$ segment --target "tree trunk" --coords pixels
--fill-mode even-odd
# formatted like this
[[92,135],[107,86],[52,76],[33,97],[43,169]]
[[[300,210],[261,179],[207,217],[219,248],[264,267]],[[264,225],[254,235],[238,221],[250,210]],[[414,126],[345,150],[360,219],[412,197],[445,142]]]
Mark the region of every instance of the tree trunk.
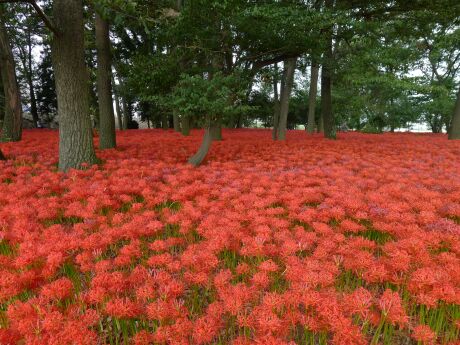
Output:
[[181,131],[180,122],[179,114],[175,111],[173,114],[173,125],[174,129],[176,132],[180,132]]
[[55,76],[58,107],[59,131],[59,169],[64,172],[72,168],[82,168],[83,163],[91,165],[97,162],[92,137],[91,122],[89,114],[89,88],[88,74],[84,58],[84,42],[83,9],[82,0],[54,0],[53,5],[53,17],[55,26],[59,33],[53,36],[52,47],[52,57]]
[[287,116],[288,118],[289,104],[290,96],[293,85],[294,75],[296,64],[296,58],[290,58],[285,61],[285,66],[284,70],[285,78],[284,76],[285,81],[283,89],[281,91],[280,112],[278,128],[277,140],[286,140]]
[[182,115],[181,124],[182,124],[181,129],[182,135],[187,136],[189,136],[190,132],[190,122],[191,122],[189,117],[183,116]]
[[435,114],[434,113],[430,123],[430,124],[432,131],[432,133],[440,133],[442,130],[442,123],[439,115]]
[[116,141],[115,122],[113,110],[111,76],[111,65],[112,67],[110,47],[109,24],[96,12],[95,19],[96,38],[97,58],[97,83],[99,110],[99,143],[100,149],[116,148]]
[[320,114],[319,122],[317,130],[318,133],[324,133],[324,125],[323,116],[324,115]]
[[309,134],[313,134],[315,129],[315,110],[316,106],[317,86],[318,81],[319,67],[317,63],[312,59],[311,72],[310,86],[309,95],[308,116],[307,127],[307,131]]
[[6,28],[3,21],[3,16],[2,9],[0,6],[0,66],[5,100],[4,101],[5,109],[2,132],[1,131],[0,141],[4,142],[17,141],[21,140],[22,132],[22,108],[20,94],[15,72],[15,64]]
[[451,140],[460,140],[460,88],[457,94],[457,97],[450,127],[448,132],[448,139]]
[[165,112],[163,112],[162,117],[162,121],[161,119],[162,124],[162,128],[163,130],[167,130],[169,127],[169,123],[168,114]]
[[211,129],[211,134],[212,140],[217,141],[221,141],[222,139],[222,118],[221,120],[220,116],[214,125]]
[[129,108],[127,103],[124,99],[122,102],[123,108],[123,129],[126,130],[128,129],[128,125],[130,121],[131,117],[129,112]]
[[4,117],[5,113],[4,92],[3,85],[3,81],[1,67],[0,70],[0,136]]
[[0,162],[2,160],[6,160],[6,158],[0,149]]
[[236,128],[242,128],[243,126],[243,114],[238,114],[238,118],[236,124]]
[[335,133],[333,117],[332,110],[331,83],[331,79],[326,68],[325,69],[324,64],[322,69],[321,86],[321,100],[322,122],[322,130],[326,138],[333,139],[337,138]]
[[33,127],[37,127],[39,119],[38,115],[37,104],[32,78],[31,76],[28,76],[29,92],[30,96],[31,108],[31,113],[33,120]]
[[27,38],[28,50],[28,54],[27,58],[28,60],[27,81],[29,86],[29,90],[31,107],[31,114],[34,122],[33,127],[37,127],[39,119],[38,115],[37,104],[34,87],[33,82],[32,58],[32,47],[31,36],[30,27],[28,30]]
[[[332,88],[331,75],[331,68],[333,56],[332,51],[332,35],[333,27],[331,26],[325,31],[325,35],[327,42],[326,49],[324,55],[324,60],[322,65],[321,84],[321,108],[324,130],[324,137],[331,139],[336,139],[336,133],[332,108],[332,96],[331,92]],[[326,0],[325,3],[326,8],[332,9],[333,5],[333,0]]]
[[[273,140],[277,140],[278,125],[279,121],[280,102],[278,92],[278,67],[277,63],[275,63],[273,80],[274,102],[274,106],[273,125],[272,138]],[[283,83],[282,82],[281,89],[283,89]]]
[[113,76],[113,73],[111,77],[113,88],[113,92],[114,94],[116,111],[117,115],[118,129],[121,130],[123,129],[123,124],[122,117],[123,115],[121,111],[120,103],[120,99],[118,93],[118,89]]
[[205,133],[200,147],[196,153],[191,157],[189,158],[188,163],[196,167],[200,165],[206,156],[211,146],[212,142],[212,138],[213,126],[207,126],[205,129]]

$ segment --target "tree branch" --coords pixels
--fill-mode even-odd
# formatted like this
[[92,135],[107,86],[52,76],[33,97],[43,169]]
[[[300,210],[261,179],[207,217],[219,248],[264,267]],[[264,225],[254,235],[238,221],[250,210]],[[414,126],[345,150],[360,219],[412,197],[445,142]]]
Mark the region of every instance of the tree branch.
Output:
[[32,6],[43,21],[46,27],[55,34],[58,35],[58,31],[54,24],[52,23],[51,19],[47,16],[36,2],[37,1],[31,0],[0,0],[0,4],[5,3],[27,3],[31,5],[33,5]]
[[257,71],[266,66],[283,61],[289,58],[292,58],[297,57],[301,54],[297,53],[285,53],[287,54],[282,54],[278,56],[264,60],[255,61],[253,64],[253,71]]

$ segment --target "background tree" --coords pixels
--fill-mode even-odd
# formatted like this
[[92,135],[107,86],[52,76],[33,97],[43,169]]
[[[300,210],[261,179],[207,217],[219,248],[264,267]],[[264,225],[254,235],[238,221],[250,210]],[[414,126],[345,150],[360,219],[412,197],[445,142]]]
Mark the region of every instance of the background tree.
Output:
[[103,149],[112,148],[116,147],[115,120],[114,116],[112,98],[112,82],[111,71],[112,67],[110,47],[109,26],[106,20],[96,11],[95,18],[96,37],[97,57],[97,82],[99,113],[99,134],[100,148]]
[[451,127],[450,127],[448,136],[449,140],[460,139],[460,88],[457,94],[457,97],[454,110],[453,112],[452,121]]
[[0,141],[6,142],[11,141],[20,141],[22,134],[22,109],[20,93],[16,76],[16,69],[8,34],[4,20],[5,16],[3,5],[0,4],[0,72],[2,79],[2,83],[4,94],[4,102],[5,114],[4,112],[2,131]]
[[14,12],[14,15],[10,15],[11,28],[10,32],[11,40],[13,47],[13,52],[16,58],[18,80],[23,90],[22,95],[22,102],[28,109],[32,118],[31,127],[37,127],[39,119],[36,90],[37,92],[36,78],[37,80],[37,67],[35,63],[33,50],[41,44],[44,36],[43,29],[39,24],[39,18],[34,15],[33,9],[30,5],[21,3],[10,5],[10,12]]
[[36,86],[37,108],[40,120],[45,124],[49,125],[56,119],[57,111],[57,101],[55,80],[51,57],[51,49],[49,44],[44,43],[40,56],[40,61],[37,67],[37,81]]

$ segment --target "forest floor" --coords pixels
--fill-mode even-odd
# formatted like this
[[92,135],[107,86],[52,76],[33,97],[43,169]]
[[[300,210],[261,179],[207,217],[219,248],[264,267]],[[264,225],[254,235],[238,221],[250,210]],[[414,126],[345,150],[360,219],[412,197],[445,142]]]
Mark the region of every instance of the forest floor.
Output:
[[184,162],[200,145],[201,133],[195,130],[190,137],[163,130],[134,130],[117,133],[119,148],[97,153],[103,163],[83,171],[57,172],[57,132],[45,130],[25,130],[23,142],[2,144],[1,150],[11,159],[0,164],[0,344],[338,344],[459,344],[460,326],[460,142],[448,141],[445,135],[340,133],[335,142],[316,135],[309,137],[302,131],[289,131],[287,142],[273,142],[268,130],[224,130],[224,141],[214,143],[205,164],[195,169]]

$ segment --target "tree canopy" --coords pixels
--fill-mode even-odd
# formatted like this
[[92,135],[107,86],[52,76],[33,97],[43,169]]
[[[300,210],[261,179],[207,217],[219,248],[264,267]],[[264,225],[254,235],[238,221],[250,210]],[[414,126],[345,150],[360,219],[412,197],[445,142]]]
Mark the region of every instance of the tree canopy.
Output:
[[[213,127],[218,134],[222,127],[261,126],[272,127],[284,138],[283,129],[306,127],[310,110],[310,132],[315,128],[334,139],[336,129],[345,128],[374,132],[408,129],[415,124],[423,124],[435,133],[450,132],[454,127],[454,106],[459,85],[460,49],[460,5],[454,0],[427,1],[291,0],[275,0],[259,1],[237,0],[216,1],[212,0],[89,0],[82,3],[85,59],[88,78],[89,104],[91,123],[101,131],[101,147],[115,147],[112,107],[109,94],[114,94],[119,129],[137,128],[139,120],[151,127],[173,128],[187,135],[191,127]],[[57,26],[58,14],[53,12],[54,1],[2,1],[2,23],[5,28],[14,61],[23,107],[30,114],[32,126],[58,124],[59,105],[56,96],[55,66],[51,58],[51,47],[62,34]],[[293,83],[291,87],[288,65],[295,62]],[[320,71],[320,86],[311,75],[315,68]],[[107,38],[95,35],[106,24]]]

